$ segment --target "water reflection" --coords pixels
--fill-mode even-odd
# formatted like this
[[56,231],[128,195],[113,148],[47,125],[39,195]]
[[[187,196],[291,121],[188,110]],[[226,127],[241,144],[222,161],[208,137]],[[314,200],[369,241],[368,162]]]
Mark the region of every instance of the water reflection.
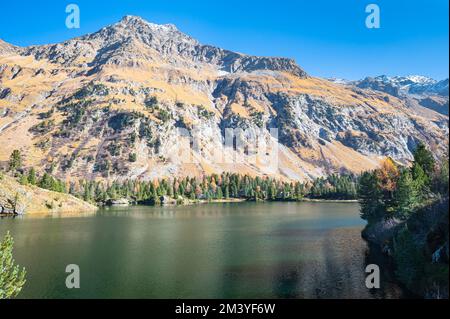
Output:
[[[358,206],[354,204],[296,203],[230,203],[166,208],[139,207],[103,210],[85,217],[8,219],[0,221],[0,234],[9,228],[16,240],[16,260],[28,269],[29,281],[21,297],[52,298],[249,298],[397,298],[403,295],[398,287],[386,281],[381,290],[372,293],[365,286],[365,264],[370,261],[367,245],[359,236],[364,223],[359,219]],[[70,291],[65,288],[65,266],[72,263],[79,264],[82,274],[82,290]]]

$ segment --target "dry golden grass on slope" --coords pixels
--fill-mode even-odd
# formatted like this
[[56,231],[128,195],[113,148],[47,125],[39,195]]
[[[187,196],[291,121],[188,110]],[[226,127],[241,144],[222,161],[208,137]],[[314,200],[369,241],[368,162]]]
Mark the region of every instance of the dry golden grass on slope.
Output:
[[7,129],[2,132],[0,136],[1,145],[0,152],[0,161],[7,161],[12,151],[16,149],[21,150],[27,155],[26,158],[31,162],[26,162],[26,164],[34,164],[34,158],[40,155],[32,153],[35,149],[34,145],[33,137],[29,130],[35,124],[39,123],[39,121],[33,117],[28,117],[24,118],[17,123],[12,125]]
[[[0,81],[2,86],[11,88],[13,94],[23,94],[25,99],[16,103],[6,100],[0,100],[0,107],[9,108],[16,112],[11,116],[0,118],[0,127],[11,122],[18,113],[38,103],[31,113],[7,129],[0,133],[0,161],[7,161],[13,149],[20,149],[26,159],[26,166],[39,167],[43,160],[52,161],[64,155],[70,155],[79,146],[79,142],[55,147],[50,155],[49,150],[41,150],[34,145],[47,136],[34,138],[28,129],[42,121],[37,118],[38,113],[47,111],[58,101],[71,95],[91,82],[100,83],[118,91],[123,88],[148,88],[163,106],[181,102],[185,105],[181,113],[187,126],[194,125],[191,115],[197,112],[196,107],[200,106],[219,115],[227,107],[234,113],[248,119],[255,112],[265,112],[276,113],[265,99],[265,93],[285,93],[291,95],[308,94],[328,101],[337,106],[373,108],[375,112],[366,114],[368,119],[386,113],[410,112],[399,99],[391,96],[386,100],[386,94],[367,91],[360,95],[347,87],[321,79],[311,77],[303,79],[287,73],[267,72],[259,72],[248,74],[231,74],[223,76],[213,67],[203,66],[197,70],[170,66],[164,61],[156,61],[136,60],[140,68],[104,66],[100,72],[90,76],[84,75],[72,78],[68,74],[82,69],[64,67],[44,61],[37,61],[30,57],[5,56],[0,58],[0,64],[11,66],[18,65],[24,69],[13,79],[6,79],[12,74],[5,74]],[[285,147],[280,153],[280,163],[284,170],[277,173],[277,178],[291,178],[296,175],[305,180],[311,175],[321,176],[325,171],[316,164],[327,160],[330,164],[356,172],[378,165],[378,158],[363,155],[337,142],[321,145],[317,144],[311,148],[301,148],[295,152]],[[140,112],[155,122],[159,122],[157,111],[153,113],[142,104],[143,96],[134,97],[130,95],[112,93],[105,97],[95,97],[96,103],[91,108],[103,108],[110,105],[111,111],[133,111]],[[211,95],[212,83],[220,78],[233,78],[249,82],[249,88],[261,94],[261,100],[246,99],[238,91],[231,101],[225,95],[215,100]],[[201,164],[184,165],[178,166],[178,175],[201,175],[205,172],[210,173],[222,171],[239,172],[257,176],[263,171],[260,164],[216,165],[201,162]],[[152,176],[160,171],[171,177],[170,170],[163,165],[141,155],[136,171],[145,170],[140,176]],[[79,156],[87,155],[96,151],[102,141],[90,138],[80,151]],[[64,116],[59,112],[55,112],[52,117],[58,127]],[[409,114],[409,118],[414,118],[420,123],[427,124],[424,118]],[[46,93],[55,90],[49,99],[42,100],[42,93]],[[36,75],[38,69],[44,69],[44,74]],[[85,168],[75,167],[74,171],[78,169],[84,174]],[[57,71],[53,76],[50,71]],[[111,103],[113,99],[119,102]]]
[[[42,102],[47,94],[67,78],[67,74],[63,68],[58,68],[58,66],[47,62],[43,60],[39,61],[30,56],[25,57],[19,56],[0,56],[0,65],[6,66],[0,79],[0,84],[4,87],[11,89],[11,95],[15,97],[13,101],[4,100],[0,102],[0,107],[6,107],[16,112],[20,112],[29,108],[33,105]],[[54,74],[51,71],[59,71]],[[22,69],[17,72],[18,68]],[[11,72],[15,69],[15,73]]]
[[306,94],[322,98],[338,106],[359,106],[368,104],[375,108],[379,112],[397,112],[399,107],[404,108],[404,103],[397,98],[389,95],[389,103],[384,98],[386,94],[366,90],[364,95],[357,93],[345,86],[331,82],[327,80],[312,77],[304,78],[300,78],[288,73],[279,73],[277,74],[246,74],[241,76],[242,80],[253,82],[259,86],[263,86],[267,90],[271,92],[281,92],[291,95]]
[[[214,111],[217,115],[217,110],[212,107],[211,96],[201,90],[194,89],[195,85],[182,83],[183,81],[204,83],[205,87],[207,82],[215,80],[219,77],[217,70],[211,67],[206,66],[200,70],[193,70],[186,68],[175,68],[162,62],[135,61],[140,63],[140,68],[106,66],[98,74],[88,77],[68,78],[65,68],[59,68],[60,72],[52,76],[49,72],[59,67],[46,61],[37,61],[30,57],[0,57],[0,63],[20,66],[25,69],[15,79],[3,81],[4,86],[11,88],[13,94],[18,93],[26,95],[24,100],[12,106],[17,111],[23,110],[26,106],[35,102],[43,92],[48,92],[58,85],[58,90],[56,94],[61,96],[66,93],[73,92],[93,80],[106,84],[103,80],[113,76],[124,81],[117,83],[107,82],[108,86],[119,88],[127,86],[127,82],[137,83],[142,86],[156,89],[154,95],[160,100],[170,103],[181,102],[191,105],[201,105],[209,111]],[[252,74],[239,75],[244,81],[250,81],[270,92],[281,92],[294,95],[301,94],[308,94],[326,99],[331,102],[338,105],[353,106],[369,104],[374,107],[380,112],[389,112],[394,111],[392,105],[403,106],[402,102],[391,96],[389,103],[383,99],[385,95],[367,91],[365,95],[357,94],[347,87],[317,78],[300,78],[287,73],[279,73],[270,75]],[[238,105],[244,102],[235,100],[236,105],[232,105],[232,110],[246,118],[248,112]],[[263,111],[265,107],[253,101],[246,101],[258,111]],[[133,109],[131,97],[117,97],[126,99],[125,108]],[[32,75],[39,69],[43,69],[47,73],[36,76]]]
[[[130,81],[138,83],[144,87],[154,88],[156,92],[154,94],[159,100],[171,103],[178,102],[182,102],[186,104],[199,105],[209,108],[211,104],[210,98],[205,92],[197,90],[188,84],[178,83],[171,81],[172,78],[187,79],[190,81],[197,81],[206,83],[209,80],[214,80],[214,73],[209,69],[196,72],[188,69],[176,69],[163,65],[146,63],[144,67],[138,69],[122,67],[120,68],[110,67],[104,68],[99,76],[101,78],[106,78],[110,76],[114,76],[125,81]],[[121,83],[113,84],[109,83],[107,85],[125,86],[125,84]],[[170,80],[172,83],[168,83]]]
[[231,111],[236,114],[243,118],[249,118],[250,116],[249,112],[248,111],[245,107],[241,105],[236,103],[232,103],[230,106]]
[[333,142],[321,147],[324,157],[332,161],[337,167],[341,167],[355,173],[360,173],[364,171],[371,170],[379,167],[380,163],[383,161],[384,157],[378,156],[371,156],[371,157],[361,154],[337,141],[333,141]]
[[27,215],[40,214],[73,213],[91,211],[97,210],[97,207],[67,194],[58,193],[42,189],[35,186],[26,185],[22,185],[9,176],[3,175],[0,182],[0,203],[7,203],[8,199],[14,201],[16,198],[20,204],[24,208]]
[[351,148],[348,147],[337,141],[333,141],[324,145],[317,144],[312,148],[297,148],[296,151],[300,158],[301,165],[309,171],[313,171],[315,167],[319,167],[322,165],[316,165],[319,163],[323,163],[327,162],[330,166],[342,168],[354,173],[360,173],[364,171],[377,168],[378,166],[385,157],[379,156],[370,156],[359,153]]

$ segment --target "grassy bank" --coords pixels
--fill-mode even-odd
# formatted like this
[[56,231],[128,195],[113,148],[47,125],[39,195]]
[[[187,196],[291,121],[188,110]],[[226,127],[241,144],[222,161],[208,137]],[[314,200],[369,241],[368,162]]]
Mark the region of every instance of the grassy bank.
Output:
[[12,178],[3,174],[0,178],[0,214],[5,215],[23,215],[65,213],[78,213],[91,211],[95,211],[97,207],[71,195],[47,190],[31,185],[22,185]]

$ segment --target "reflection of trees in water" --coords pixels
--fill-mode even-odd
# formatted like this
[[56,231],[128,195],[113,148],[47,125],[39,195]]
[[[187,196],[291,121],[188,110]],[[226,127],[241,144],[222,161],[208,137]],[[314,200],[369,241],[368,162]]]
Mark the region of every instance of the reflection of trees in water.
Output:
[[371,243],[367,243],[367,247],[364,260],[365,266],[371,264],[375,264],[379,266],[380,270],[380,279],[381,289],[370,289],[369,291],[373,298],[387,299],[398,298],[414,298],[418,296],[415,296],[404,288],[398,283],[396,281],[395,277],[394,264],[392,260],[388,257],[382,253],[380,247],[376,245]]
[[380,266],[381,271],[391,269],[379,256],[371,255],[365,242],[360,239],[360,229],[341,229],[326,233],[309,240],[301,241],[292,253],[299,252],[300,256],[296,262],[282,262],[283,258],[276,258],[281,261],[275,266],[275,273],[273,286],[274,294],[279,298],[397,298],[403,297],[402,291],[392,280],[391,272],[387,271],[381,275],[381,289],[368,290],[365,284],[366,275],[365,270],[366,265],[374,263]]
[[286,269],[282,269],[283,267],[277,269],[280,271],[277,276],[276,285],[274,288],[275,292],[277,298],[285,298],[283,299],[292,298],[299,298],[298,291],[299,277],[299,272],[297,269],[293,269],[289,267]]

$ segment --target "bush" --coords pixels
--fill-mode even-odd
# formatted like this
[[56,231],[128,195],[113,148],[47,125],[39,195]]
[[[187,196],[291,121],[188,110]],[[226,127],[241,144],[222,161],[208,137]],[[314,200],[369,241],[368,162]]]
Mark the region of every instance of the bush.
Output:
[[113,141],[107,148],[108,152],[112,155],[110,156],[119,156],[121,151],[121,145],[119,144],[115,144]]
[[113,129],[117,132],[122,131],[127,128],[133,126],[137,118],[137,115],[133,113],[120,113],[116,115],[115,115],[110,118],[107,125]]
[[136,162],[137,160],[137,154],[135,153],[130,153],[129,156],[129,162]]
[[144,102],[145,106],[149,109],[157,109],[158,107],[158,100],[156,96],[152,96]]
[[159,118],[162,122],[166,123],[165,122],[169,121],[172,117],[170,113],[168,111],[164,110],[160,110],[159,114]]
[[93,95],[100,96],[107,96],[109,93],[109,89],[103,84],[99,83],[99,84],[90,83],[85,87],[84,87],[78,91],[74,94],[74,98],[79,99],[83,99],[89,97]]
[[254,124],[260,128],[262,128],[264,125],[264,113],[262,112],[256,112],[252,114],[251,113],[251,117]]
[[54,127],[54,120],[46,120],[30,128],[29,131],[35,134],[45,134],[51,131]]
[[205,110],[207,109],[203,106],[199,105],[198,108],[198,116],[205,119],[210,119],[214,117],[215,115],[215,113],[211,111]]

